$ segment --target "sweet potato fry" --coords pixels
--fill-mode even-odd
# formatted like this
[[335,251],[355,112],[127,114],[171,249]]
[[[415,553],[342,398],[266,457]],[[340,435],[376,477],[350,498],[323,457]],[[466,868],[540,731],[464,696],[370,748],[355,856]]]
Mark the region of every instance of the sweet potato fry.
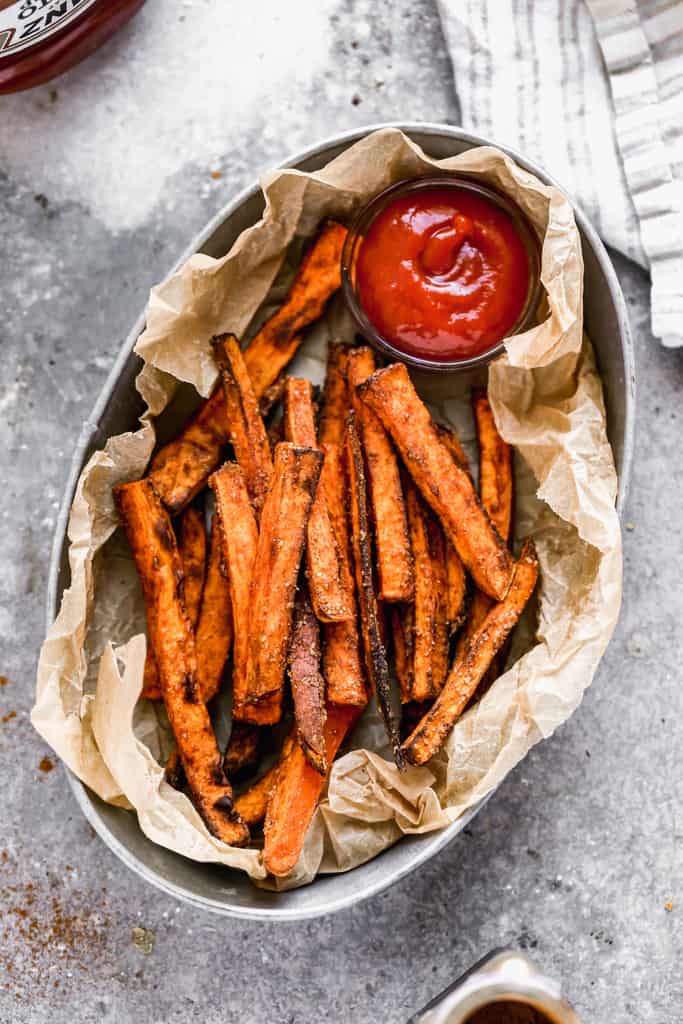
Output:
[[[312,604],[317,618],[323,622],[346,621],[354,616],[354,607],[352,586],[349,574],[345,573],[328,509],[328,502],[322,474],[312,506],[306,532],[306,566]],[[284,408],[285,440],[302,447],[317,448],[317,444],[311,383],[307,380],[289,377],[285,385]]]
[[153,457],[148,475],[167,509],[173,514],[179,512],[203,487],[208,476],[219,463],[222,449],[230,440],[223,392],[220,382],[211,396],[200,408],[198,412],[175,440],[162,447]]
[[236,459],[243,471],[248,492],[258,520],[271,481],[273,469],[270,445],[254,391],[249,378],[242,353],[234,335],[225,334],[212,339],[214,354],[221,371],[229,433]]
[[475,635],[494,603],[490,597],[479,590],[475,588],[463,628],[457,639],[456,651],[455,653],[456,659],[462,657],[473,636]]
[[334,343],[328,346],[327,368],[320,412],[318,432],[320,446],[333,444],[343,446],[346,418],[350,403],[346,374],[347,358],[350,349],[346,344]]
[[207,536],[203,511],[193,505],[185,509],[179,519],[178,534],[178,544],[183,570],[184,579],[183,590],[185,606],[193,628],[197,625],[204,587],[207,567]]
[[315,419],[315,412],[313,400],[313,387],[311,381],[307,379],[286,376],[283,396],[284,404],[283,408],[285,439],[296,445],[314,448],[318,446],[316,434]]
[[345,577],[348,581],[353,602],[353,617],[347,621],[323,624],[323,671],[326,684],[327,700],[333,703],[354,705],[363,708],[367,703],[368,698],[360,652],[358,625],[358,616],[346,511],[347,499],[347,482],[342,450],[337,444],[325,444],[324,449],[325,456],[321,477],[321,482],[328,500],[328,506]]
[[398,726],[392,706],[386,653],[381,634],[378,604],[374,586],[364,464],[354,413],[348,417],[345,449],[349,487],[351,534],[357,593],[360,612],[361,636],[367,674],[373,688],[388,737],[391,743],[397,767],[404,768],[404,760],[401,752]]
[[209,561],[196,631],[197,671],[196,676],[199,693],[206,704],[219,690],[225,665],[233,640],[232,610],[229,583],[223,557],[219,513],[215,510],[211,532]]
[[341,254],[348,230],[340,224],[331,222],[323,227],[302,261],[284,304],[261,328],[248,345],[245,354],[245,361],[256,395],[262,394],[294,356],[302,340],[301,332],[321,316],[328,301],[341,284]]
[[466,613],[467,579],[464,567],[459,555],[450,541],[445,540],[446,606],[446,617],[450,635],[454,634],[464,621]]
[[248,841],[249,831],[234,811],[231,787],[223,774],[220,755],[207,710],[196,683],[196,660],[194,635],[181,598],[179,582],[182,578],[179,553],[170,520],[152,483],[148,479],[115,487],[114,493],[121,521],[127,535],[142,585],[150,637],[157,657],[164,701],[188,782],[198,810],[211,833],[226,843],[238,845]]
[[[204,583],[206,567],[206,532],[203,515],[195,506],[189,506],[180,517],[178,544],[183,571],[183,596],[186,610],[193,628],[196,626]],[[154,700],[161,700],[161,687],[155,653],[149,644],[146,657],[141,697]]]
[[223,759],[223,770],[229,779],[244,768],[256,763],[261,745],[262,732],[257,727],[234,721],[228,744]]
[[363,397],[377,414],[393,438],[413,479],[439,519],[448,538],[453,544],[478,587],[497,600],[503,599],[510,585],[514,569],[512,557],[481,505],[468,475],[457,464],[435,428],[427,409],[416,393],[405,366],[401,364],[394,364],[376,372],[360,388]]
[[[220,380],[211,397],[203,403],[198,412],[184,428],[176,439],[162,447],[153,457],[148,474],[169,511],[174,515],[185,507],[205,485],[209,475],[219,464],[223,447],[228,444],[230,439],[222,384]],[[281,376],[260,396],[260,410],[262,417],[266,416],[281,397],[284,380]]]
[[299,743],[294,743],[279,767],[276,782],[268,802],[264,831],[265,839],[263,857],[265,868],[274,876],[285,876],[294,868],[302,849],[305,837],[335,756],[342,742],[360,715],[360,709],[350,706],[340,706],[328,705],[324,732],[325,748],[328,770],[325,776],[321,776],[308,762]]
[[374,353],[366,345],[350,351],[347,358],[347,376],[352,404],[355,411],[364,452],[370,498],[372,504],[379,588],[379,597],[386,602],[412,601],[415,586],[413,560],[410,544],[405,504],[401,483],[397,456],[387,433],[377,416],[361,398],[356,389],[375,371]]
[[313,611],[307,589],[303,584],[297,593],[294,612],[294,620],[288,662],[298,739],[306,757],[312,767],[324,776],[327,769],[323,731],[325,719],[324,690],[324,681],[320,671],[320,649],[319,626]]
[[402,704],[412,701],[413,683],[415,610],[413,604],[400,605],[396,604],[389,607],[395,673],[400,687]]
[[239,719],[264,724],[273,724],[279,720],[281,713],[287,655],[291,633],[295,592],[310,510],[317,486],[323,457],[321,452],[284,443],[276,447],[273,480],[264,507],[253,570],[245,689],[244,698],[233,712]]
[[412,481],[406,479],[405,490],[411,543],[415,565],[414,633],[413,638],[413,669],[408,699],[421,702],[435,698],[442,689],[448,666],[448,631],[446,615],[446,581],[443,533],[433,514],[421,497]]
[[[250,343],[245,354],[245,361],[256,398],[260,399],[274,383],[296,352],[303,339],[300,332],[321,315],[328,300],[341,284],[341,255],[347,231],[342,225],[331,222],[322,229],[302,262],[286,301],[274,316],[270,318]],[[175,440],[162,447],[153,458],[149,474],[163,502],[172,514],[183,508],[204,485],[208,477],[219,464],[223,446],[230,440],[223,392],[220,383],[210,398],[200,408],[199,412]]]
[[241,468],[236,463],[227,463],[209,478],[209,484],[214,494],[224,562],[227,568],[234,636],[233,665],[233,717],[239,721],[246,696],[246,680],[252,576],[258,540],[258,530]]
[[151,641],[148,640],[148,644],[143,676],[143,684],[140,697],[150,700],[162,700],[161,686],[158,667],[155,654],[151,645]]
[[[509,542],[512,519],[513,501],[512,456],[511,450],[498,433],[486,392],[476,389],[471,396],[479,447],[480,493],[482,504],[504,541]],[[457,656],[462,654],[491,607],[492,601],[487,595],[478,590],[474,593],[463,631],[458,639]],[[493,661],[478,690],[480,696],[498,674],[499,662],[504,656],[502,650]]]
[[247,826],[253,828],[259,825],[265,818],[269,798],[277,778],[279,767],[279,762],[271,767],[265,774],[235,799],[235,809]]
[[502,539],[507,542],[510,536],[513,501],[512,456],[511,448],[502,438],[498,432],[486,391],[477,389],[472,393],[472,403],[477,432],[479,448],[479,477],[481,502]]
[[[461,559],[452,543],[446,538],[446,597],[447,617],[450,633],[455,633],[465,619],[466,609],[465,603],[467,592],[466,572]],[[450,427],[436,423],[437,432],[448,448],[456,462],[470,476],[469,461],[454,429]]]
[[461,658],[455,660],[443,689],[434,704],[403,744],[403,750],[409,762],[418,765],[425,764],[439,749],[472,696],[494,657],[517,622],[535,587],[538,574],[538,564],[533,542],[528,539],[524,544],[506,597],[491,608]]

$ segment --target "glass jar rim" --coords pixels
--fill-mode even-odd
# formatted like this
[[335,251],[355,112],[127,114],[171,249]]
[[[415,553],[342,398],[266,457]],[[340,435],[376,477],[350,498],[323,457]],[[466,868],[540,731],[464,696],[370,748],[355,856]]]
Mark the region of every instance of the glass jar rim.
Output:
[[401,180],[382,190],[361,207],[352,220],[342,252],[341,265],[342,290],[346,304],[364,338],[384,356],[428,372],[461,372],[486,365],[505,351],[504,338],[483,352],[464,359],[443,361],[427,359],[403,351],[395,346],[382,335],[366,314],[359,297],[352,276],[355,258],[365,233],[379,213],[394,199],[408,193],[436,188],[448,188],[463,190],[481,196],[494,203],[510,217],[524,246],[529,263],[529,287],[527,297],[519,318],[505,337],[511,337],[528,329],[535,318],[542,290],[541,277],[540,239],[524,212],[510,197],[486,183],[459,173],[440,172]]

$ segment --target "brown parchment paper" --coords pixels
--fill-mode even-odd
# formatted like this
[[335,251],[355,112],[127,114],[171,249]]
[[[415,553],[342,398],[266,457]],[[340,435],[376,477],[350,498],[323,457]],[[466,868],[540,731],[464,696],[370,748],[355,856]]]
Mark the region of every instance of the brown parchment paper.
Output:
[[[114,484],[142,476],[156,441],[153,417],[163,411],[179,388],[208,395],[217,375],[208,340],[216,332],[233,331],[246,341],[283,296],[305,243],[326,216],[346,220],[362,203],[389,184],[436,167],[462,171],[498,186],[518,201],[542,239],[543,318],[539,325],[507,341],[505,355],[489,367],[488,384],[496,420],[505,439],[516,446],[516,536],[534,534],[542,567],[536,616],[529,614],[516,634],[509,669],[455,727],[443,750],[428,766],[399,773],[391,761],[375,709],[369,708],[353,736],[353,749],[334,763],[327,793],[317,811],[296,869],[279,887],[304,884],[318,873],[346,870],[364,862],[404,834],[443,828],[489,793],[536,742],[549,735],[576,709],[615,627],[621,598],[621,538],[615,507],[617,480],[606,432],[602,392],[589,341],[582,334],[582,262],[578,235],[569,203],[557,189],[547,187],[495,149],[483,147],[444,161],[432,161],[397,129],[385,129],[366,137],[314,175],[288,170],[269,173],[262,182],[267,205],[262,220],[243,233],[226,256],[218,260],[197,254],[150,294],[146,328],[136,346],[145,364],[137,385],[149,408],[138,430],[113,438],[88,461],[79,481],[69,523],[71,584],[41,650],[33,724],[70,768],[104,800],[134,809],[144,833],[161,845],[192,858],[240,868],[267,885],[258,850],[229,848],[210,836],[188,798],[166,785],[161,767],[171,741],[163,709],[139,699],[145,654],[144,613],[133,564],[118,527],[111,491]],[[417,385],[437,416],[453,423],[472,456],[474,435],[468,397],[474,378],[417,377]],[[353,328],[339,296],[306,340],[292,371],[322,382],[328,340],[353,336]]]

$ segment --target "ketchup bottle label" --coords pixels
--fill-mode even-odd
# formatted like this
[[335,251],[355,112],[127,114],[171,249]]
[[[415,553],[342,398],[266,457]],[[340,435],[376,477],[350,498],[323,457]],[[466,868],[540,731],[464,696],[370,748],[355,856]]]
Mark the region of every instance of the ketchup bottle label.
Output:
[[98,0],[21,0],[6,6],[0,1],[0,28],[0,60],[7,55],[16,53],[44,41],[74,21]]

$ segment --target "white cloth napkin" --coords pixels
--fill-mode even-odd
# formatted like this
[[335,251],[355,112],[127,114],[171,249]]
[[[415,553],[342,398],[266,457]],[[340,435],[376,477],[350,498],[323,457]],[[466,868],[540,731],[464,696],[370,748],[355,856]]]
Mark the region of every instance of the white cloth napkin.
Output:
[[683,0],[437,0],[451,57],[464,127],[509,145],[541,163],[578,202],[604,238],[611,245],[650,270],[652,285],[652,332],[667,346],[683,346]]

